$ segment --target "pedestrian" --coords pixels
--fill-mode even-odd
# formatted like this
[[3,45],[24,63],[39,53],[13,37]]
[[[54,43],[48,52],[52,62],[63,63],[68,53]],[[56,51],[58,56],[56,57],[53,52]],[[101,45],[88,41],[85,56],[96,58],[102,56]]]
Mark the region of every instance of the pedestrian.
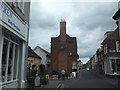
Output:
[[77,75],[78,75],[76,71],[76,77],[77,79]]
[[65,70],[62,70],[61,72],[62,76],[62,80],[65,80]]
[[61,75],[62,74],[58,73],[58,80],[60,80]]

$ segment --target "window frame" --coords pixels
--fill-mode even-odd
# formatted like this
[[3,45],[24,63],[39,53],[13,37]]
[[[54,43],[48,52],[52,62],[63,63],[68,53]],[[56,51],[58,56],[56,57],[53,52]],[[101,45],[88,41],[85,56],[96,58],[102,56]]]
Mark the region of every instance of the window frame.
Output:
[[24,15],[24,0],[14,0],[12,3],[14,7],[18,8]]
[[120,52],[119,47],[119,41],[116,41],[116,51],[119,52]]
[[[2,53],[4,53],[8,54],[6,56],[6,61],[5,65],[6,63],[5,70],[5,75],[4,76],[5,78],[2,77],[2,84],[9,82],[16,81],[18,80],[18,74],[19,60],[19,48],[20,44],[16,42],[16,40],[13,41],[12,39],[4,36],[3,39],[3,48],[4,46],[4,40],[7,40],[7,48],[6,52],[4,52],[2,49]],[[9,80],[8,77],[9,79],[8,75],[9,77],[8,71],[8,67],[10,63],[9,64],[10,56],[10,52],[11,54],[10,49],[10,44],[13,44],[12,53],[12,58],[10,71],[11,71],[10,75],[11,75]],[[3,55],[2,57],[2,62],[3,60]],[[3,61],[2,63],[2,68],[3,66]],[[16,64],[15,62],[16,60]],[[15,76],[15,80],[14,78]],[[3,75],[3,72],[2,73]]]
[[15,1],[17,2],[17,7],[23,14],[24,12],[24,0],[19,0]]

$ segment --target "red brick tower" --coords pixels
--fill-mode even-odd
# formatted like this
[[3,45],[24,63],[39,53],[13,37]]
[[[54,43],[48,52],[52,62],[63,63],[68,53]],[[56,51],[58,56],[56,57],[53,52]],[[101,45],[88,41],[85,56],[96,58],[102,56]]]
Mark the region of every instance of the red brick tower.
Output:
[[60,25],[60,41],[59,48],[58,61],[59,65],[58,63],[58,70],[60,71],[64,69],[66,72],[67,70],[68,61],[67,63],[68,58],[67,53],[65,49],[66,49],[66,24],[65,20],[61,20]]
[[68,73],[71,73],[72,71],[72,66],[73,62],[77,62],[77,46],[76,37],[71,37],[66,34],[66,22],[65,20],[61,20],[60,25],[60,35],[57,37],[51,38],[51,69],[52,71],[61,72],[59,71],[64,70]]

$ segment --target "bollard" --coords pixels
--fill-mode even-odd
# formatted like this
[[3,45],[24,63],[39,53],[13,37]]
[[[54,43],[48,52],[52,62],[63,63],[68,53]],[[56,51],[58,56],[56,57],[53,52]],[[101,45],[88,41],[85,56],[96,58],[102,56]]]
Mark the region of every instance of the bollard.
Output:
[[34,86],[39,87],[41,86],[40,80],[41,82],[40,77],[41,76],[36,76],[34,82]]

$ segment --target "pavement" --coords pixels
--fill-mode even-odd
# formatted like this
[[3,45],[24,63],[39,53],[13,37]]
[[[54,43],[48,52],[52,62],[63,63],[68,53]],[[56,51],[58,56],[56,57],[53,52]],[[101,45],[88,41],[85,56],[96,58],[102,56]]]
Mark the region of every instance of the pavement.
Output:
[[59,88],[61,84],[62,81],[57,79],[52,79],[54,80],[50,79],[47,85],[41,85],[41,88]]
[[[61,88],[62,82],[61,80],[55,79],[51,79],[47,82],[49,83],[45,85],[41,85],[41,87],[35,87],[30,90],[40,90],[43,89],[44,90],[48,89],[57,90],[60,88]],[[31,89],[27,89],[29,90]]]
[[120,90],[120,79],[110,78],[106,77],[105,80],[110,83],[117,88],[119,88]]

